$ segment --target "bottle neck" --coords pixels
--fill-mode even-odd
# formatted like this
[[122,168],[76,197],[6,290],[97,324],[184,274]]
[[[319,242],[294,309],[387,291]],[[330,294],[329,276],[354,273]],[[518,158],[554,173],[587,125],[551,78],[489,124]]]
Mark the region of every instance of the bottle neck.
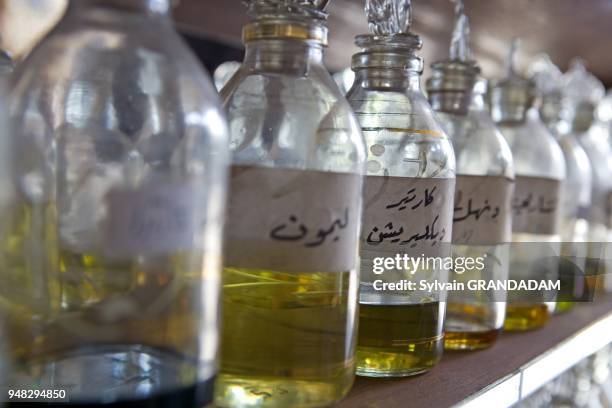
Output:
[[364,89],[368,89],[384,91],[402,92],[407,90],[414,91],[421,91],[420,76],[420,72],[406,69],[396,68],[357,68],[355,78],[355,85],[362,87]]
[[102,8],[119,9],[147,14],[162,15],[169,15],[171,8],[171,0],[70,0],[69,7],[69,12],[79,10],[97,8]]
[[303,75],[306,74],[313,65],[323,65],[323,45],[313,41],[306,41],[294,39],[281,39],[265,39],[250,41],[246,43],[243,67],[249,70],[254,71]]

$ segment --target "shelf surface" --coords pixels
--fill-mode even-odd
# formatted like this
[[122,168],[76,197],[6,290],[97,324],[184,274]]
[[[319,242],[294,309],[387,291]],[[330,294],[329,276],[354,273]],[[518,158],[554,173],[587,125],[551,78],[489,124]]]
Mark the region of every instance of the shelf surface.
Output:
[[581,360],[612,342],[612,295],[606,295],[591,303],[577,304],[573,311],[553,317],[544,329],[523,333],[504,333],[492,348],[473,352],[446,352],[440,364],[427,374],[403,379],[383,379],[357,378],[353,389],[339,407],[391,408],[396,407],[433,407],[438,408],[456,406],[474,407],[509,406],[519,401]]

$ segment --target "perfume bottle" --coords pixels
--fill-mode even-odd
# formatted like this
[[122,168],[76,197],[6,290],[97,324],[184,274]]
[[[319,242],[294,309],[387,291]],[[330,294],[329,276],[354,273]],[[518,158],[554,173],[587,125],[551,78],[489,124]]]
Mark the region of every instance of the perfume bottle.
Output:
[[[457,174],[454,207],[452,251],[456,266],[449,280],[461,283],[467,288],[469,283],[477,281],[494,283],[508,279],[509,244],[511,237],[511,202],[514,185],[514,172],[512,154],[506,141],[497,129],[489,114],[484,102],[487,85],[487,81],[478,76],[480,69],[471,56],[469,45],[469,23],[461,0],[457,0],[455,8],[455,26],[448,60],[432,64],[432,77],[426,82],[429,100],[441,124],[451,139],[454,147]],[[493,344],[504,324],[507,294],[505,290],[489,290],[468,289],[449,292],[445,328],[445,348],[450,349],[462,349],[467,350],[485,348]],[[468,268],[461,263],[466,259],[480,260],[479,264]]]
[[243,64],[221,93],[229,118],[233,161],[226,237],[221,372],[216,387],[216,404],[220,406],[303,407],[332,405],[348,392],[354,379],[358,281],[357,252],[362,206],[361,201],[365,156],[363,137],[352,111],[321,61],[327,38],[325,1],[282,0],[252,0],[247,3],[251,22],[245,26],[243,33],[246,52]]
[[[4,242],[3,237],[7,236],[6,228],[11,224],[4,216],[10,208],[12,202],[16,201],[16,194],[11,177],[11,171],[13,160],[11,139],[9,135],[9,123],[7,109],[8,80],[13,69],[13,63],[8,53],[0,50],[0,242]],[[7,336],[3,334],[0,337],[0,386],[7,384],[7,377],[10,370],[10,356],[8,352]],[[4,310],[0,306],[0,329],[4,328]],[[5,273],[6,267],[2,262],[2,257],[0,256],[0,274]],[[2,246],[0,246],[0,254],[2,253]]]
[[[512,151],[516,176],[514,197],[512,202],[513,224],[512,244],[510,254],[510,279],[520,282],[532,280],[543,282],[556,280],[558,275],[558,257],[560,249],[560,221],[562,198],[562,183],[565,178],[565,163],[561,149],[540,118],[535,101],[536,92],[534,83],[515,73],[514,62],[518,41],[513,40],[508,61],[508,74],[506,78],[496,83],[491,91],[491,101],[492,115]],[[538,328],[546,324],[555,307],[556,294],[554,290],[535,291],[525,290],[515,290],[508,293],[505,330],[525,330]]]
[[546,54],[535,57],[529,68],[529,74],[536,85],[541,101],[539,109],[542,119],[558,142],[563,152],[566,165],[566,177],[564,181],[564,191],[572,193],[564,194],[561,212],[561,258],[559,262],[559,277],[561,281],[561,287],[555,312],[563,312],[572,308],[574,299],[579,300],[585,293],[585,276],[587,253],[588,227],[588,210],[591,204],[592,178],[592,173],[590,161],[579,141],[572,125],[573,119],[564,114],[562,84],[562,73]]
[[586,152],[592,167],[592,202],[588,211],[589,228],[588,237],[589,244],[587,266],[587,274],[591,287],[596,290],[603,289],[604,281],[604,275],[612,270],[606,251],[609,238],[609,231],[611,226],[610,209],[612,185],[612,162],[610,158],[612,153],[609,142],[609,128],[608,124],[595,118],[596,107],[604,95],[605,89],[600,81],[587,71],[583,63],[579,60],[573,60],[569,70],[563,75],[564,105],[563,113],[566,120],[571,126],[572,132]]
[[455,182],[455,162],[451,142],[437,122],[419,84],[424,62],[415,54],[421,47],[421,39],[409,31],[412,11],[410,1],[402,0],[368,1],[365,8],[371,33],[356,37],[356,44],[363,50],[353,56],[352,67],[356,75],[355,81],[347,97],[357,116],[365,136],[368,158],[364,194],[364,211],[361,246],[359,334],[357,352],[357,375],[378,377],[406,376],[429,371],[440,359],[443,349],[443,325],[445,314],[445,292],[436,288],[429,289],[421,284],[446,283],[449,267],[448,263],[435,262],[450,256],[450,243],[452,235],[452,211]]
[[220,245],[225,207],[226,176],[229,160],[227,125],[211,82],[171,25],[169,0],[73,0],[63,20],[15,72],[10,111],[13,133],[13,183],[17,197],[1,216],[12,223],[2,230],[0,303],[12,366],[7,385],[12,389],[64,390],[53,396],[53,402],[81,405],[187,407],[199,407],[212,402],[212,387],[217,368],[218,321],[222,249]]

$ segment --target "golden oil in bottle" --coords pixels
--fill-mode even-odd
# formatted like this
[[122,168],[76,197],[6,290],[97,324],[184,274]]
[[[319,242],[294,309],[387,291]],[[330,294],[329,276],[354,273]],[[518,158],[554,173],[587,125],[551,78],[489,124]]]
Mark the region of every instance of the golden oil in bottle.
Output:
[[[505,303],[498,302],[483,305],[449,303],[447,307],[446,328],[444,340],[444,345],[447,350],[474,350],[487,348],[494,344],[498,337],[502,329],[497,323],[491,323],[494,316],[497,321],[499,316],[504,316],[503,311],[494,311],[500,308],[505,308]],[[455,321],[459,322],[460,329],[453,329]],[[471,330],[464,330],[467,326]],[[447,328],[453,328],[451,331]]]
[[360,304],[359,326],[357,357],[358,374],[376,377],[399,376],[406,376],[418,374],[429,370],[436,365],[441,357],[444,343],[443,339],[442,326],[444,310],[444,304],[440,302],[429,302],[431,303],[404,305],[376,305]]
[[507,305],[506,312],[506,321],[505,319],[504,329],[508,331],[523,331],[537,329],[543,327],[549,320],[551,313],[549,306],[545,304],[521,304],[513,303]]
[[269,407],[322,406],[339,399],[346,394],[352,385],[354,376],[354,360],[350,351],[354,349],[350,335],[355,323],[350,307],[356,307],[347,299],[357,297],[357,283],[350,273],[285,273],[276,271],[234,268],[224,268],[223,308],[224,326],[222,341],[221,374],[218,379],[216,402],[218,406],[265,406]]
[[[160,349],[179,349],[187,354],[197,354],[198,304],[203,303],[199,297],[207,291],[206,285],[215,286],[219,281],[210,270],[212,265],[219,265],[219,256],[212,260],[196,254],[176,253],[171,256],[157,257],[149,262],[119,262],[109,261],[101,256],[60,251],[61,272],[54,281],[48,281],[58,287],[47,300],[51,304],[59,304],[56,309],[33,307],[29,310],[15,308],[5,313],[9,336],[8,342],[15,354],[33,360],[41,358],[48,359],[50,355],[62,355],[87,343],[87,347],[99,346],[101,350],[113,344],[137,344]],[[185,363],[185,370],[191,365]],[[117,279],[107,278],[114,275]]]

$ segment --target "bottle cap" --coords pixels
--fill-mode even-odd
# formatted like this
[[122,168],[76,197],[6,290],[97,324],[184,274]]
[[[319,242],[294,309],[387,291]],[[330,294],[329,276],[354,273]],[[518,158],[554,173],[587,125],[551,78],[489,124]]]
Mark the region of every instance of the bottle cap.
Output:
[[507,63],[507,77],[492,84],[490,94],[492,118],[498,123],[523,123],[526,119],[528,110],[531,108],[535,100],[536,90],[534,82],[517,74],[514,67],[514,61],[518,46],[518,39],[514,39],[510,51]]
[[410,32],[412,13],[411,0],[366,0],[365,10],[368,21],[370,33],[357,36],[355,42],[363,51],[354,55],[352,61],[353,70],[368,68],[393,69],[404,69],[419,72],[423,70],[423,60],[414,53],[423,46],[420,37]]
[[480,69],[477,64],[472,58],[469,46],[469,35],[470,31],[468,19],[465,14],[462,0],[454,0],[455,6],[455,24],[451,41],[450,52],[450,58],[445,61],[436,62],[432,64],[432,76],[426,81],[426,87],[431,105],[437,111],[460,114],[466,114],[469,108],[471,97]]
[[571,125],[574,130],[578,132],[584,132],[590,128],[595,118],[595,111],[598,104],[604,96],[605,92],[605,88],[601,82],[595,76],[588,72],[583,61],[579,59],[574,59],[570,65],[570,69],[564,74],[562,79],[563,101],[563,113],[565,118]]
[[267,39],[294,39],[319,43],[326,46],[328,31],[325,24],[327,17],[326,8],[332,0],[248,0],[244,2],[248,7],[248,14],[254,20],[243,28],[243,42]]
[[528,75],[535,84],[540,100],[539,107],[540,115],[545,124],[550,127],[558,127],[561,118],[562,104],[561,81],[562,73],[558,67],[553,63],[547,54],[540,54],[535,57],[528,69]]

